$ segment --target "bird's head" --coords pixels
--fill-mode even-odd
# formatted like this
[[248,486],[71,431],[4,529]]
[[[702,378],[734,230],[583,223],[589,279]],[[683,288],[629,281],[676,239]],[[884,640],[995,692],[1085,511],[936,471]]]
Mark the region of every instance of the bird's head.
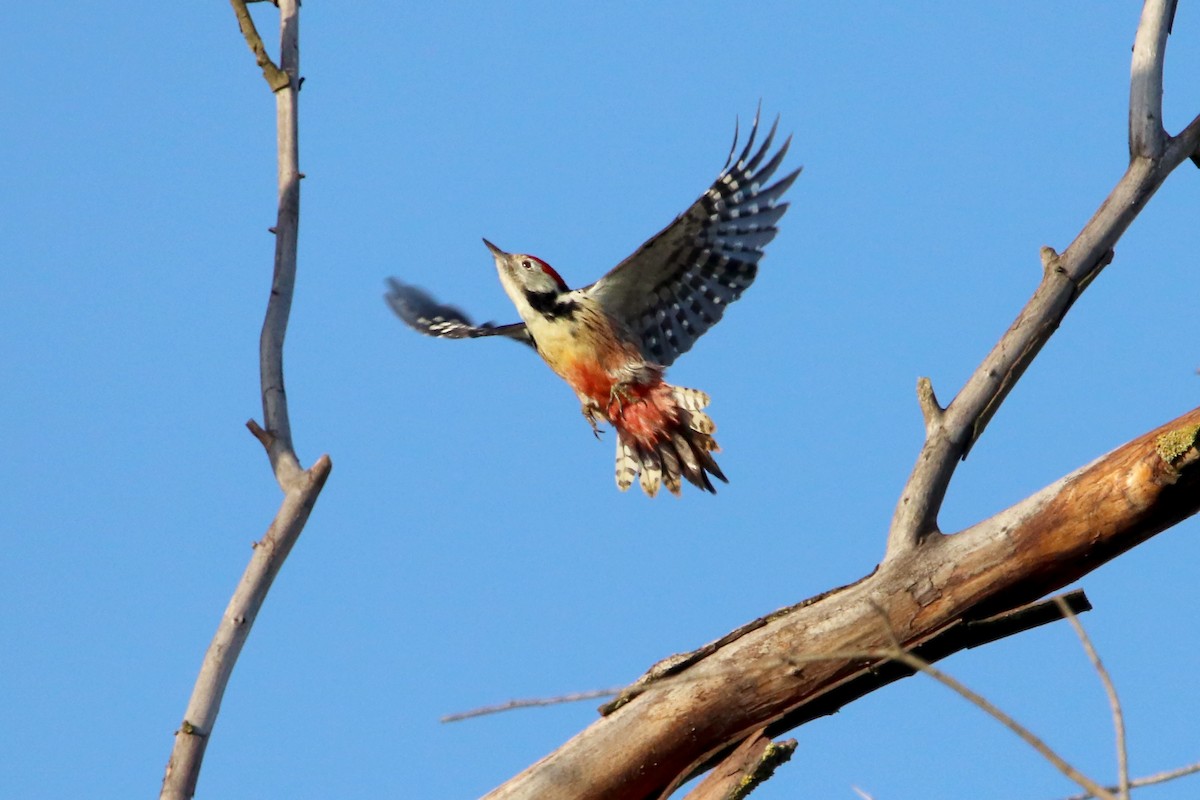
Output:
[[515,303],[520,306],[517,295],[524,297],[530,294],[556,296],[568,291],[568,287],[558,273],[546,263],[537,257],[526,254],[508,253],[500,249],[485,238],[485,244],[493,255],[502,285]]

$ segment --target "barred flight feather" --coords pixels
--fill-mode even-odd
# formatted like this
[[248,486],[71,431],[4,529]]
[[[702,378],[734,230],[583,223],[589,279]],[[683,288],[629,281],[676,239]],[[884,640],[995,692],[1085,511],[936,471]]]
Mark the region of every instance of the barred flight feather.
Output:
[[638,474],[638,461],[633,446],[623,439],[619,439],[617,446],[617,451],[615,477],[618,488],[623,492],[628,489]]

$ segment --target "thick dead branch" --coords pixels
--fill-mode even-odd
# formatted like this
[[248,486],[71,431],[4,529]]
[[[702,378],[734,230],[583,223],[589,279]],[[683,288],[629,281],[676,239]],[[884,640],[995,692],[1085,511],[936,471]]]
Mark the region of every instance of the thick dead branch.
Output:
[[[490,798],[570,797],[577,800],[657,798],[680,777],[724,755],[753,732],[764,728],[771,738],[812,715],[810,706],[870,666],[859,659],[827,659],[828,653],[866,653],[890,645],[881,631],[877,609],[882,609],[900,643],[927,659],[919,645],[944,629],[1028,602],[1066,585],[1141,542],[1200,510],[1200,453],[1197,449],[1200,409],[1196,410],[1136,439],[1063,478],[1007,510],[960,533],[928,539],[902,559],[883,564],[866,578],[745,627],[742,635],[731,639],[662,679],[642,682],[639,691],[557,750],[486,796]],[[788,667],[807,656],[822,658],[799,667]]]
[[324,454],[308,470],[302,469],[294,452],[283,380],[283,345],[294,289],[297,260],[299,195],[297,94],[298,88],[298,0],[280,0],[282,69],[277,69],[267,56],[243,0],[231,0],[240,26],[276,96],[279,168],[279,201],[272,286],[260,340],[260,378],[265,425],[250,421],[246,425],[264,447],[284,496],[280,509],[263,539],[257,542],[249,564],[225,612],[204,659],[168,763],[160,797],[184,800],[193,797],[202,761],[234,665],[272,582],[302,531],[330,471],[332,461]]
[[[1124,730],[1114,686],[1071,605],[1086,601],[1080,591],[1001,616],[1008,624],[1001,624],[1001,631],[1011,634],[1025,628],[1030,618],[1042,617],[1052,607],[1073,626],[1112,703],[1115,724],[1118,734],[1118,758],[1121,790],[1105,788],[1069,763],[1037,736],[984,697],[971,690],[955,678],[937,669],[927,660],[901,646],[882,609],[876,608],[891,645],[884,649],[861,653],[836,653],[794,657],[795,663],[809,663],[831,659],[882,661],[878,664],[903,664],[909,673],[920,671],[947,687],[995,719],[1028,744],[1057,769],[1086,790],[1086,797],[1095,797],[1101,800],[1128,800],[1129,784],[1124,746]],[[770,742],[763,731],[757,731],[714,768],[708,777],[686,799],[729,796],[716,787],[729,787],[735,791],[746,783],[735,780],[740,773],[750,771],[756,763],[750,754],[763,752]],[[984,624],[995,625],[990,619]]]
[[[928,663],[937,661],[959,651],[982,645],[1061,619],[1063,614],[1055,601],[1046,601],[1027,605],[982,619],[971,621],[958,620],[911,644],[908,652]],[[916,670],[884,653],[872,656],[861,653],[845,654],[843,660],[860,664],[859,669],[821,692],[801,708],[772,722],[766,732],[772,737],[819,717],[833,714],[849,703],[892,682],[915,674]],[[690,765],[663,794],[664,798],[678,786],[707,769],[723,753],[716,751]],[[1081,589],[1059,598],[1075,614],[1091,610],[1090,603]],[[601,713],[609,713],[632,698],[628,695],[602,708]],[[643,680],[630,689],[638,695],[647,686]],[[809,662],[827,660],[829,653],[805,659]],[[671,680],[689,680],[685,674]]]
[[[1061,600],[1075,615],[1091,610],[1092,606],[1082,590],[1075,590],[1051,601],[1032,603],[981,619],[955,621],[911,644],[909,650],[930,662],[938,661],[954,653],[987,644],[1063,618],[1056,602]],[[894,681],[915,674],[902,665],[885,659],[879,663],[870,663],[805,704],[802,714],[777,721],[775,731],[779,733],[821,716],[833,714],[849,703]],[[690,653],[675,655],[656,664],[643,677],[620,693],[616,699],[600,707],[600,714],[607,715],[658,683],[682,672],[687,667],[741,637],[727,636]],[[822,595],[761,619],[734,632],[746,633],[826,597]]]
[[1032,298],[942,414],[933,414],[927,398],[932,397],[932,388],[918,392],[928,435],[894,512],[887,543],[885,560],[897,558],[924,538],[938,533],[937,517],[958,461],[964,458],[1012,388],[1059,325],[1078,296],[1112,259],[1114,246],[1166,178],[1182,161],[1195,155],[1200,137],[1200,116],[1177,137],[1167,137],[1161,126],[1162,76],[1166,39],[1174,12],[1175,0],[1146,0],[1136,37],[1131,78],[1130,130],[1131,164],[1107,198],[1062,255],[1043,247],[1043,277]]

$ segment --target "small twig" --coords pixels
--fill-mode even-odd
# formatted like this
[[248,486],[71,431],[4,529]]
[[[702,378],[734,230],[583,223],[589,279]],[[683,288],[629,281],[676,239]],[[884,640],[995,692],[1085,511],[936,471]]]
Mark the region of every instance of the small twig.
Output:
[[286,72],[278,68],[266,53],[266,49],[246,5],[247,0],[230,0],[241,31],[256,60],[256,64],[262,69],[263,75],[272,91],[276,93],[290,84],[290,78]]
[[613,696],[619,693],[625,687],[619,687],[611,689],[592,690],[545,698],[514,699],[504,703],[451,714],[441,717],[440,722],[449,723],[463,720],[517,709],[546,706],[575,702]]
[[1084,628],[1067,603],[1060,596],[1054,599],[1060,611],[1073,628],[1102,683],[1110,704],[1116,740],[1119,796],[1122,800],[1129,800],[1129,778],[1126,733],[1122,710],[1114,684],[1109,675]]
[[702,781],[685,796],[684,800],[743,800],[758,786],[770,778],[778,767],[789,760],[797,747],[797,741],[793,739],[777,743],[772,741],[763,730],[759,730],[745,740],[714,768],[709,773]]
[[269,432],[265,430],[253,419],[249,419],[245,424],[247,428],[251,433],[262,445],[268,452],[274,443],[274,438]]
[[1200,168],[1200,114],[1184,129],[1171,139],[1168,145],[1165,160],[1171,161],[1178,155],[1181,159],[1190,159]]
[[938,402],[931,381],[928,377],[919,377],[917,384],[917,397],[924,421],[927,436],[932,434],[941,423],[944,411]]
[[[1132,780],[1129,784],[1129,788],[1140,788],[1163,783],[1200,772],[1200,761],[1187,766]],[[1063,800],[1090,800],[1097,795],[1086,793],[1082,793],[1068,797]],[[1118,787],[1105,787],[1110,791],[1118,791]]]

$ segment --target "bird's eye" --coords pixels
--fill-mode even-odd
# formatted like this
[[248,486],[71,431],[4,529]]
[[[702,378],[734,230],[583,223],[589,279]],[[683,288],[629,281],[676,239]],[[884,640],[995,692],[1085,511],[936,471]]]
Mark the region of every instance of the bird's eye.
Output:
[[526,259],[521,262],[522,263],[522,267],[528,270],[533,268],[533,263],[528,259]]

